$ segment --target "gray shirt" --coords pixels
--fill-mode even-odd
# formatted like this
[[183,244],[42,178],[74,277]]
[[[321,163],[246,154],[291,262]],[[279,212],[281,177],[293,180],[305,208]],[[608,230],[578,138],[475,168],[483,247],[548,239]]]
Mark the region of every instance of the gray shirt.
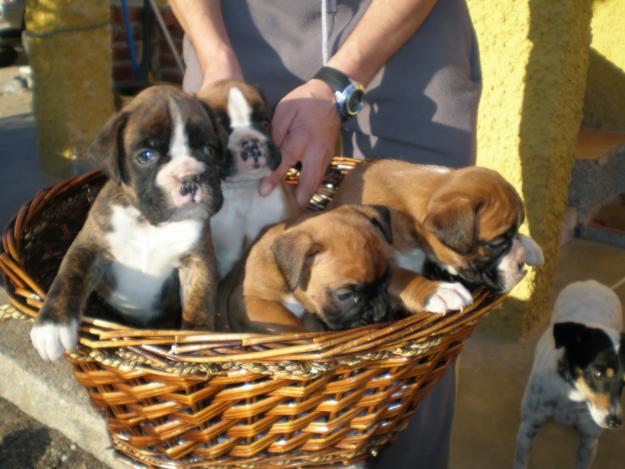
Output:
[[[418,30],[374,78],[367,88],[367,104],[357,117],[343,124],[343,153],[347,156],[392,157],[410,161],[459,167],[475,164],[475,133],[477,110],[481,89],[481,79],[476,39],[465,0],[439,0]],[[228,0],[221,3],[227,30],[247,81],[259,85],[269,100],[275,104],[287,93],[312,77],[322,64],[322,33],[320,0]],[[327,22],[329,55],[336,51],[356,25],[368,7],[370,0],[328,0]],[[185,40],[185,58],[188,68],[184,84],[186,90],[195,91],[201,85],[201,73],[191,43]]]

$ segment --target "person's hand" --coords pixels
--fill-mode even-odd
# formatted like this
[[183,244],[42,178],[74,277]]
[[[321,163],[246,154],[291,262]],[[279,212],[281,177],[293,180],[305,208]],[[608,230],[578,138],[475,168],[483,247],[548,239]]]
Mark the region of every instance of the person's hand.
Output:
[[275,187],[287,171],[299,160],[302,164],[302,169],[295,195],[300,206],[306,206],[322,180],[328,165],[333,155],[341,124],[341,120],[337,111],[334,96],[330,88],[322,81],[314,79],[298,87],[285,96],[276,107],[272,122],[272,136],[281,151],[282,159],[281,165],[270,175],[262,180],[259,187],[260,196],[267,196]]

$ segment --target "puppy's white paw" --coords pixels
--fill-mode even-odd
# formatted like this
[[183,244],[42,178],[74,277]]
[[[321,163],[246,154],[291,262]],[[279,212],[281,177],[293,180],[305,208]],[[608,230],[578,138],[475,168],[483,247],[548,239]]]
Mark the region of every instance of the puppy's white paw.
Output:
[[539,266],[544,264],[544,256],[541,247],[531,238],[525,235],[519,234],[519,238],[523,246],[525,253],[525,264],[532,266]]
[[60,324],[48,321],[41,322],[34,325],[30,332],[31,342],[43,360],[53,361],[61,357],[65,352],[73,349],[77,343],[78,325],[78,321],[74,320],[69,323],[64,324]]
[[439,282],[437,290],[427,301],[425,305],[425,310],[432,313],[443,314],[455,310],[461,310],[473,303],[472,295],[462,284],[455,282]]

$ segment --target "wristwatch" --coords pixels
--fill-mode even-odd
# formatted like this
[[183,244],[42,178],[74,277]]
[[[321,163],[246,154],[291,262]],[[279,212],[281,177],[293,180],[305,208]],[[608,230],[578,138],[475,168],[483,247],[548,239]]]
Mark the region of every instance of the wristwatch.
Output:
[[318,79],[324,82],[331,88],[335,95],[337,110],[344,121],[356,115],[362,108],[365,102],[365,90],[363,84],[351,79],[343,73],[331,67],[323,66],[315,75],[313,78]]

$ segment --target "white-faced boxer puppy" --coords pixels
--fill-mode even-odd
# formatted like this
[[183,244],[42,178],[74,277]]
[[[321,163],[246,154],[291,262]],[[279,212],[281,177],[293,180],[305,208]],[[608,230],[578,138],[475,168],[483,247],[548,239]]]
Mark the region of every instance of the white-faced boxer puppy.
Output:
[[204,89],[198,96],[215,110],[217,117],[228,134],[227,152],[222,167],[224,202],[222,209],[211,219],[211,228],[220,277],[224,277],[263,228],[289,218],[300,212],[291,187],[285,182],[280,183],[268,197],[260,197],[258,190],[260,180],[281,164],[281,154],[271,138],[271,110],[258,89],[241,81],[224,80]]
[[621,397],[625,381],[625,335],[623,331],[623,312],[619,298],[610,288],[593,280],[575,282],[567,286],[559,295],[555,305],[550,326],[546,329],[537,344],[533,365],[522,403],[522,420],[518,433],[514,468],[519,469],[527,467],[531,447],[538,430],[550,419],[575,427],[580,435],[580,442],[577,452],[576,469],[590,468],[596,452],[599,438],[605,428],[613,429],[622,425],[622,412]]
[[[359,165],[342,181],[330,207],[352,203],[383,205],[391,209],[394,245],[398,267],[393,270],[393,278],[390,289],[393,296],[398,296],[409,312],[424,310],[436,313],[443,313],[468,306],[473,298],[463,284],[488,287],[499,292],[508,292],[523,278],[525,265],[541,265],[543,261],[541,248],[530,238],[517,232],[524,217],[524,206],[515,189],[495,171],[476,167],[453,169],[435,166],[413,164],[396,160],[367,161]],[[430,280],[419,274],[424,272],[427,263],[437,277],[448,277],[453,281]]]
[[337,209],[313,215],[305,215],[292,221],[278,224],[266,230],[248,251],[246,258],[239,262],[225,279],[220,283],[218,328],[238,332],[271,332],[317,330],[323,329],[340,330],[389,319],[390,305],[387,289],[390,277],[391,235],[388,210],[384,207],[364,206],[343,206]]
[[31,333],[32,343],[43,359],[54,360],[76,345],[79,318],[91,293],[95,291],[130,324],[150,326],[172,310],[182,314],[182,326],[213,329],[217,279],[214,255],[210,249],[209,219],[222,205],[218,163],[225,143],[219,138],[214,117],[208,108],[198,99],[170,86],[156,86],[143,91],[127,106],[107,122],[88,150],[88,156],[109,178],[94,202],[84,226],[71,245],[65,256]]

